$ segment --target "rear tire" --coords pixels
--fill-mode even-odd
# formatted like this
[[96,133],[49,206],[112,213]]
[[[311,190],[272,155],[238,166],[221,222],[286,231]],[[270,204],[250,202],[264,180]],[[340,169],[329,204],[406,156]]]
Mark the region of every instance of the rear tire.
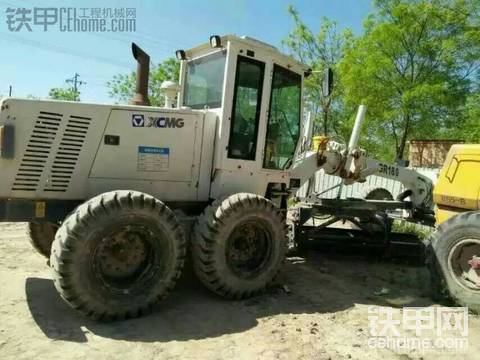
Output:
[[48,222],[29,222],[28,225],[28,233],[30,242],[34,248],[39,253],[48,259],[50,257],[51,249],[56,233],[60,225]]
[[431,274],[432,297],[436,300],[441,300],[449,296],[455,302],[470,309],[474,312],[480,313],[480,269],[474,269],[467,264],[475,256],[480,257],[480,212],[467,212],[454,216],[438,226],[437,230],[431,235],[427,250],[427,265]]
[[[360,219],[360,224],[362,229],[371,232],[375,232],[390,233],[392,228],[393,220],[389,218],[386,212],[382,211],[377,211],[374,217],[366,219]],[[387,189],[380,187],[365,187],[363,191],[363,198],[367,200],[394,200],[393,196]],[[383,227],[380,223],[384,223]]]
[[150,312],[154,304],[165,297],[173,288],[181,272],[184,262],[186,245],[183,231],[174,214],[165,204],[149,195],[133,191],[113,191],[98,196],[79,206],[65,221],[59,229],[52,247],[51,264],[55,286],[62,297],[69,305],[81,313],[97,320],[112,320],[136,317]]
[[238,299],[247,298],[262,292],[273,282],[284,260],[287,247],[287,228],[284,217],[279,209],[270,201],[260,196],[246,193],[239,193],[222,200],[215,200],[211,206],[207,207],[197,222],[192,243],[192,250],[193,264],[196,275],[206,287],[218,295],[232,299]]
[[380,187],[365,187],[363,191],[362,196],[364,199],[377,200],[390,200],[394,201],[393,196],[387,189]]

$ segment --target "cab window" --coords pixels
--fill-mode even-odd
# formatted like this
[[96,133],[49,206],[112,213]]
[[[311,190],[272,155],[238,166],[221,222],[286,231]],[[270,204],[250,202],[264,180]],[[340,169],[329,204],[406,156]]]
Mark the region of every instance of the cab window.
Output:
[[221,51],[216,53],[192,60],[187,62],[185,85],[185,90],[184,105],[196,109],[202,109],[205,107],[214,108],[218,108],[222,106],[222,95],[226,57],[226,52]]
[[289,167],[292,162],[299,136],[300,128],[301,85],[301,76],[278,65],[274,65],[268,120],[265,150],[263,167],[269,169],[283,170]]
[[235,83],[229,142],[228,151],[228,158],[248,160],[255,160],[257,137],[260,113],[265,64],[249,58],[238,56]]

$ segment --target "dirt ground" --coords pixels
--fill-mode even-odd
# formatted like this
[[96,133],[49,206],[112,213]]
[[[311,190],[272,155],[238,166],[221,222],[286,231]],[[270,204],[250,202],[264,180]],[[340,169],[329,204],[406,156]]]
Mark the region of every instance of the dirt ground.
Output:
[[403,306],[435,306],[427,296],[428,276],[422,267],[359,255],[334,255],[312,250],[305,255],[289,258],[280,278],[281,285],[259,297],[243,301],[226,301],[204,290],[188,270],[168,299],[159,305],[154,314],[140,319],[104,324],[94,322],[76,315],[60,298],[55,291],[45,259],[33,251],[27,239],[24,224],[5,224],[0,226],[0,359],[245,359],[448,359],[453,358],[478,359],[480,351],[480,318],[471,314],[469,318],[469,347],[467,352],[455,353],[436,351],[373,349],[368,346],[369,336],[368,306],[372,305],[392,306],[399,315]]

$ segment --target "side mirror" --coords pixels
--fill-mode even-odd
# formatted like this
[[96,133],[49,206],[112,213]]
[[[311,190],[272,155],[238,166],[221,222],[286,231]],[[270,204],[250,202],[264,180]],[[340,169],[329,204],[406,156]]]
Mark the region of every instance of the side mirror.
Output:
[[333,86],[333,72],[331,68],[327,68],[325,71],[323,79],[323,95],[326,97],[330,96],[332,92]]

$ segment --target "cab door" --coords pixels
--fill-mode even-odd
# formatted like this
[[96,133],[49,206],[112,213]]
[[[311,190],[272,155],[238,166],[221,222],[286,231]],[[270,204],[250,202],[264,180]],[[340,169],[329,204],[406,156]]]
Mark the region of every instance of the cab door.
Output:
[[[287,184],[289,180],[288,170],[293,158],[299,134],[301,93],[301,76],[288,70],[288,66],[278,71],[272,60],[272,54],[253,47],[249,49],[237,44],[229,44],[223,106],[223,118],[219,132],[218,145],[216,149],[216,158],[210,195],[214,198],[238,192],[248,192],[266,196],[269,184]],[[273,80],[278,83],[272,87]],[[270,114],[273,110],[274,116]]]
[[267,119],[265,142],[262,168],[270,171],[274,170],[285,171],[291,166],[300,134],[301,109],[302,103],[301,95],[302,79],[301,75],[281,66],[274,64],[273,66],[269,107]]
[[238,54],[231,114],[230,119],[230,130],[227,154],[227,158],[231,159],[248,161],[252,164],[244,164],[248,167],[255,162],[256,158],[258,137],[262,106],[262,96],[265,73],[265,63],[261,61],[240,55]]
[[264,180],[259,177],[262,166],[263,145],[265,141],[264,134],[270,83],[269,78],[271,63],[267,54],[257,48],[248,46],[240,42],[229,42],[227,60],[223,103],[222,120],[217,131],[219,135],[215,148],[215,167],[212,177],[210,197],[214,198],[239,192],[246,192],[264,194],[265,190]]

